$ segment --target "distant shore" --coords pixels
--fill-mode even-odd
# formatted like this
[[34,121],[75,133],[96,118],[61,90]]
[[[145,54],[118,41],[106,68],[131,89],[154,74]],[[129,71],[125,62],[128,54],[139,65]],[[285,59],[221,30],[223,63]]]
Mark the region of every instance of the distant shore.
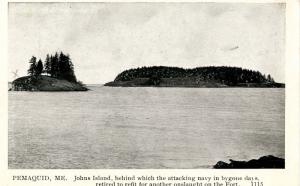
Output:
[[126,70],[119,74],[114,80],[103,85],[105,86],[118,87],[184,87],[207,88],[218,88],[239,87],[262,88],[284,88],[286,84],[275,82],[273,78],[269,75],[264,75],[257,71],[250,70],[237,67],[223,67],[225,66],[217,67],[201,67],[190,69],[185,69],[176,67],[155,66],[151,67],[145,67],[133,69]]

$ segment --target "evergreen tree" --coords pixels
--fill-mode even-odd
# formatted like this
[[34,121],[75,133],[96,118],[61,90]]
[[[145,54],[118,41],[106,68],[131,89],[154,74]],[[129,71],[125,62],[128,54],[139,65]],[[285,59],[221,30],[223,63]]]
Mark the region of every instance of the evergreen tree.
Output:
[[58,53],[56,52],[54,56],[53,55],[51,59],[50,57],[51,61],[50,59],[51,63],[51,68],[50,75],[53,77],[58,77],[58,72],[59,68],[58,64],[59,65],[58,57]]
[[76,82],[76,78],[74,72],[74,68],[70,58],[69,55],[66,55],[61,52],[59,56],[59,75],[58,77],[62,79],[65,79],[69,81]]
[[41,59],[40,58],[36,66],[36,71],[35,75],[37,76],[41,74],[43,71],[43,64]]
[[29,62],[30,64],[28,71],[28,75],[33,76],[36,74],[36,65],[37,67],[36,61],[36,57],[34,56],[33,55]]
[[44,65],[41,59],[40,58],[38,62],[36,62],[36,57],[33,56],[30,61],[30,67],[28,71],[28,74],[32,76],[37,76],[43,73],[44,72],[52,77],[63,79],[73,82],[77,82],[77,80],[74,71],[74,67],[72,62],[68,54],[66,55],[62,52],[58,53],[57,51],[54,56],[47,54]]
[[45,71],[46,74],[50,75],[51,73],[51,62],[49,54],[47,54],[45,61],[44,67]]
[[68,63],[68,70],[69,68],[67,75],[67,77],[66,78],[70,81],[77,82],[77,78],[76,78],[74,70],[74,66],[69,56],[70,55],[67,55]]
[[268,82],[274,82],[274,79],[270,76],[272,75],[268,74],[267,79]]
[[62,79],[64,78],[64,74],[66,73],[68,69],[67,70],[68,66],[68,61],[66,57],[63,53],[62,51],[59,56],[59,61],[58,59],[59,63],[59,78],[63,78]]
[[53,63],[53,57],[51,54],[50,59],[50,69],[49,73],[52,78],[54,76]]

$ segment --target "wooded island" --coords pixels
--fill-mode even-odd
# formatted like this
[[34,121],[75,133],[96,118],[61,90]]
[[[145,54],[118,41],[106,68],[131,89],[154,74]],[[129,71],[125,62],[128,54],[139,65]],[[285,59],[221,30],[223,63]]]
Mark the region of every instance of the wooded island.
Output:
[[150,67],[145,67],[126,70],[121,73],[116,77],[114,81],[105,84],[105,86],[113,86],[128,87],[143,86],[166,87],[269,87],[280,88],[285,86],[284,84],[275,82],[271,75],[264,75],[257,71],[245,69],[238,67],[215,66],[203,67],[199,67],[195,68],[187,69],[177,67],[155,66]]
[[72,62],[68,54],[64,54],[63,52],[57,53],[57,52],[53,55],[47,54],[44,64],[40,58],[37,62],[37,58],[33,55],[29,62],[28,76],[21,77],[13,81],[11,90],[16,91],[84,91],[88,90],[83,83],[77,80],[74,71],[74,67]]

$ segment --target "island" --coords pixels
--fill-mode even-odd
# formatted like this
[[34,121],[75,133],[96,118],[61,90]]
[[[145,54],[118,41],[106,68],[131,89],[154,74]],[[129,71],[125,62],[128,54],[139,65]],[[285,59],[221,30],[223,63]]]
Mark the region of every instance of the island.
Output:
[[67,55],[62,52],[61,51],[58,55],[57,51],[54,55],[47,54],[44,64],[40,58],[37,62],[37,58],[33,55],[29,62],[30,64],[28,71],[28,76],[24,76],[16,79],[12,82],[10,86],[11,86],[10,91],[86,91],[89,89],[81,82],[79,80],[78,82],[74,72],[74,67],[72,62],[68,54]]
[[273,88],[284,88],[286,84],[275,82],[271,75],[264,75],[258,71],[251,70],[245,69],[238,67],[216,66],[200,67],[187,69],[183,68],[176,67],[158,66],[153,66],[149,67],[144,67],[126,70],[118,74],[114,81],[106,83],[104,86],[121,87],[200,87],[206,88],[237,87],[250,87]]

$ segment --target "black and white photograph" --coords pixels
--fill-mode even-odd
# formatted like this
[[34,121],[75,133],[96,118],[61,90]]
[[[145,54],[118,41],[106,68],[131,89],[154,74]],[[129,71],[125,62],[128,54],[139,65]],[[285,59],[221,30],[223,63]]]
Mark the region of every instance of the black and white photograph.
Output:
[[89,2],[8,2],[8,9],[8,132],[8,169],[285,169],[285,128],[286,8],[286,3],[190,2]]

